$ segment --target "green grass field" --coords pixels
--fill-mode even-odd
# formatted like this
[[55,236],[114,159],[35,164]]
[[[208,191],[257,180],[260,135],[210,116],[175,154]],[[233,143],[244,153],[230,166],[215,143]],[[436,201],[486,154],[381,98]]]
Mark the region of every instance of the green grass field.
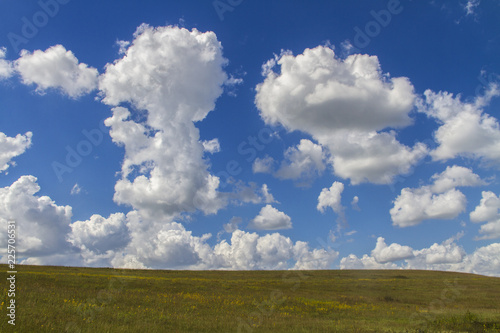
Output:
[[[1,302],[2,319],[0,325],[1,332],[242,332],[500,332],[500,279],[467,274],[421,271],[338,271],[174,271],[128,270],[27,266],[17,266],[16,283],[16,326],[7,323],[8,284],[4,283],[4,295]],[[7,278],[7,266],[1,265],[0,277],[4,282]]]

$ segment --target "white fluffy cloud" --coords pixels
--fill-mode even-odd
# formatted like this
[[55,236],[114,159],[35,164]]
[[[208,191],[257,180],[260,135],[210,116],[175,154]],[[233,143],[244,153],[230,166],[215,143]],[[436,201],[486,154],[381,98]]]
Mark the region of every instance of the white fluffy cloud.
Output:
[[390,211],[391,217],[394,225],[401,227],[405,227],[417,225],[424,220],[433,219],[452,219],[456,217],[465,210],[466,206],[467,200],[464,194],[455,188],[459,186],[478,186],[487,184],[469,169],[457,166],[448,167],[444,172],[432,176],[434,184],[415,189],[409,188],[404,188],[394,202],[394,206]]
[[298,242],[295,244],[288,238],[276,233],[270,234],[260,237],[255,233],[248,233],[238,230],[232,233],[231,244],[223,241],[215,246],[214,252],[222,261],[223,267],[231,269],[284,269],[289,267],[289,261],[295,261],[294,269],[329,269],[331,264],[337,257],[339,253],[331,250],[318,249],[310,250],[306,242]]
[[470,220],[475,223],[482,222],[490,221],[495,219],[500,218],[500,197],[497,197],[494,192],[488,191],[482,191],[482,198],[479,205],[475,209],[475,210],[470,213]]
[[126,215],[126,226],[129,231],[130,241],[124,249],[117,251],[111,261],[111,265],[115,267],[132,268],[183,268],[187,269],[203,264],[211,267],[212,263],[205,263],[203,259],[209,260],[208,256],[212,251],[206,242],[211,236],[210,234],[202,235],[201,237],[193,236],[191,231],[186,230],[182,224],[175,222],[153,222],[143,219],[141,215],[136,211],[132,211]]
[[[222,68],[228,62],[223,57],[220,43],[213,32],[201,33],[195,29],[191,31],[173,26],[153,28],[143,24],[136,32],[133,41],[122,58],[106,66],[106,71],[101,77],[99,86],[105,103],[111,105],[129,102],[136,110],[117,107],[113,108],[113,116],[105,121],[114,142],[125,147],[125,159],[122,166],[122,178],[116,183],[114,199],[117,203],[131,205],[147,218],[169,220],[182,212],[189,212],[199,209],[206,213],[215,213],[226,204],[218,191],[220,179],[208,173],[208,164],[203,158],[205,147],[200,140],[199,131],[192,122],[201,121],[214,108],[216,99],[222,94],[222,87],[227,77]],[[148,117],[142,122],[133,120],[136,113]],[[147,110],[146,115],[139,110]]]
[[232,218],[230,224],[231,237],[229,241],[223,240],[212,247],[207,242],[211,235],[194,236],[180,224],[176,222],[152,225],[143,224],[137,212],[131,212],[126,217],[132,240],[125,248],[115,255],[111,262],[114,267],[141,268],[211,269],[236,269],[240,270],[263,269],[327,269],[337,257],[339,253],[328,249],[310,249],[307,243],[301,242],[292,243],[291,239],[277,233],[262,236],[236,229],[241,222],[240,218]]
[[311,141],[303,138],[296,147],[291,147],[286,150],[284,154],[285,159],[282,162],[278,170],[273,175],[280,179],[287,179],[300,180],[307,183],[311,181],[316,174],[321,174],[325,169],[324,161],[325,155],[321,146],[316,144]]
[[394,243],[390,244],[389,246],[385,243],[385,239],[382,237],[378,237],[375,249],[371,253],[372,257],[379,263],[383,264],[388,262],[392,262],[411,258],[414,256],[413,251],[410,247],[406,246],[402,246],[398,244]]
[[9,61],[5,60],[6,54],[6,48],[4,47],[0,47],[0,80],[6,79],[12,76],[14,71],[12,63]]
[[78,221],[71,224],[71,232],[68,239],[73,245],[83,250],[89,249],[88,250],[98,253],[104,253],[109,250],[116,250],[124,247],[129,241],[129,232],[126,226],[126,221],[124,213],[117,213],[109,216],[109,218],[105,218],[99,215],[92,215],[90,219],[86,221]]
[[500,91],[496,85],[491,85],[485,96],[477,97],[474,102],[462,102],[460,94],[454,98],[452,94],[445,92],[436,93],[429,90],[425,91],[423,99],[418,103],[420,111],[424,113],[428,116],[436,119],[441,125],[434,134],[435,139],[439,146],[429,154],[436,160],[446,160],[461,156],[479,159],[486,163],[493,163],[497,165],[500,161],[500,127],[497,119],[483,112],[483,108],[487,105],[493,97],[500,95]]
[[[308,49],[296,57],[286,51],[265,64],[265,81],[257,86],[256,104],[265,122],[272,125],[281,124],[290,131],[297,130],[309,133],[323,146],[329,149],[334,172],[341,177],[351,179],[352,183],[370,182],[382,184],[391,183],[395,176],[409,172],[410,168],[427,154],[427,148],[422,144],[417,144],[412,148],[397,142],[394,132],[379,132],[391,128],[400,128],[410,125],[412,121],[409,115],[415,99],[413,87],[406,77],[392,78],[387,74],[383,74],[377,57],[357,54],[350,56],[343,60],[336,57],[333,50],[328,47],[319,46],[313,49]],[[281,66],[278,74],[272,70],[275,65]]]
[[[40,191],[36,178],[32,176],[22,176],[11,185],[0,189],[0,224],[2,230],[7,230],[7,225],[8,221],[15,221],[17,233],[16,248],[19,257],[27,257],[40,258],[58,254],[61,255],[66,255],[72,252],[71,245],[64,239],[70,230],[70,225],[72,213],[71,207],[67,206],[58,206],[48,196],[36,196],[35,194]],[[7,248],[7,238],[3,237],[0,241],[0,247],[4,252]]]
[[271,70],[266,73],[265,81],[257,87],[256,102],[263,118],[270,124],[281,124],[291,130],[300,130],[318,135],[341,129],[372,131],[382,130],[388,127],[403,127],[411,123],[408,113],[413,106],[414,96],[413,87],[407,78],[383,78],[377,57],[355,54],[343,60],[336,58],[333,50],[327,47],[319,46],[313,49],[306,49],[304,53],[295,57],[288,53],[282,55],[276,63],[281,66],[280,75]]
[[[453,237],[440,244],[435,243],[431,247],[413,251],[412,255],[410,255],[409,247],[400,245],[395,243],[390,245],[394,248],[405,249],[402,253],[408,255],[408,258],[403,259],[403,256],[395,256],[393,260],[382,263],[378,261],[374,256],[364,255],[360,258],[353,254],[341,259],[340,269],[414,269],[435,270],[465,272],[479,274],[495,276],[500,276],[500,243],[494,243],[484,247],[477,249],[471,254],[467,254],[462,247],[456,244],[456,240],[462,236],[458,234],[458,237]],[[404,263],[397,265],[393,261],[404,259]],[[373,249],[372,254],[377,251]],[[380,237],[376,244],[378,245]]]
[[239,226],[242,222],[243,221],[241,217],[232,217],[229,223],[223,225],[224,230],[228,233],[232,233],[240,228],[239,227]]
[[253,229],[264,230],[269,230],[288,229],[292,228],[291,218],[287,215],[268,204],[260,210],[259,214],[250,222],[248,227]]
[[315,249],[311,251],[307,243],[298,241],[294,247],[294,256],[297,260],[295,265],[292,269],[306,270],[323,269],[327,269],[331,268],[332,263],[337,259],[339,253],[330,249]]
[[307,139],[302,139],[297,146],[286,149],[284,153],[284,157],[276,171],[274,168],[275,160],[269,156],[262,158],[256,158],[252,166],[253,173],[271,173],[275,177],[279,179],[288,179],[295,180],[298,186],[309,186],[313,179],[318,175],[322,174],[326,167],[324,162],[326,155],[321,145],[316,144]]
[[75,56],[71,51],[67,51],[62,45],[55,45],[45,51],[37,50],[32,53],[25,50],[21,51],[21,56],[15,63],[15,67],[21,76],[23,83],[27,85],[35,84],[37,92],[43,93],[48,89],[53,88],[61,91],[71,97],[76,98],[88,93],[97,88],[98,72],[95,68],[89,67],[85,64],[79,62]]
[[479,205],[470,214],[470,220],[475,223],[488,222],[480,227],[479,233],[483,235],[478,239],[489,239],[500,238],[500,197],[497,197],[494,192],[488,191],[482,191],[482,198]]
[[252,171],[255,173],[271,173],[273,172],[275,160],[271,157],[270,156],[266,156],[263,158],[256,158],[253,164],[252,165]]
[[0,173],[6,171],[12,163],[11,161],[13,158],[22,154],[30,147],[32,143],[31,139],[32,137],[32,133],[28,132],[23,135],[19,134],[15,137],[7,137],[4,133],[0,132]]
[[495,239],[500,238],[500,217],[499,219],[492,221],[489,222],[485,224],[480,227],[479,233],[483,235],[483,236],[477,238],[480,239]]
[[452,219],[456,217],[465,210],[466,202],[466,198],[464,194],[456,189],[452,189],[442,194],[435,194],[427,187],[423,187],[418,189],[404,188],[394,202],[394,206],[390,211],[391,217],[394,225],[401,227],[405,227],[417,225],[424,220],[435,219]]
[[329,207],[338,215],[343,215],[344,209],[341,203],[341,195],[344,189],[344,185],[343,183],[335,181],[329,189],[327,188],[323,188],[318,198],[317,210],[324,213],[326,208]]
[[455,166],[448,166],[445,171],[440,174],[436,174],[432,176],[434,183],[431,187],[431,190],[435,193],[443,193],[447,191],[456,187],[468,187],[486,185],[488,184],[483,180],[476,174],[470,169],[464,167],[453,165]]
[[340,269],[396,269],[401,268],[392,262],[382,263],[377,262],[376,259],[366,254],[365,254],[360,258],[353,254],[351,254],[346,257],[343,257],[340,262]]
[[263,198],[263,201],[266,203],[272,203],[277,202],[272,194],[271,194],[267,184],[263,184],[261,190]]
[[325,144],[330,148],[331,156],[330,161],[335,171],[335,174],[342,178],[349,179],[354,186],[364,182],[369,182],[377,184],[391,184],[396,176],[409,173],[413,167],[427,155],[428,151],[427,147],[423,143],[418,143],[411,147],[406,146],[397,141],[395,131],[377,133],[373,132],[368,133],[343,131],[342,133],[333,134],[319,141]]
[[220,152],[220,144],[218,139],[216,137],[215,139],[204,141],[202,141],[202,146],[203,144],[204,151],[212,154]]

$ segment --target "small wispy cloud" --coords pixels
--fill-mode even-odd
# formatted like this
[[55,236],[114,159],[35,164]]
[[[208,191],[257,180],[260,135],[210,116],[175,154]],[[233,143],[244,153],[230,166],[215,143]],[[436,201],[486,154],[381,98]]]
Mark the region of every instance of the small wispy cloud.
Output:
[[81,193],[82,189],[77,183],[73,186],[73,187],[70,193],[72,195],[77,195]]
[[474,15],[475,15],[476,11],[476,9],[479,5],[480,4],[480,0],[468,0],[467,2],[463,7],[465,11],[467,16]]

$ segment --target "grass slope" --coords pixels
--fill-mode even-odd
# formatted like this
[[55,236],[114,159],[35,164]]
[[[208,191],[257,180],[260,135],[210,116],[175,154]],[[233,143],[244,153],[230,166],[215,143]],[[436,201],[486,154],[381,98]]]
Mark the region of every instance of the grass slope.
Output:
[[[126,270],[31,266],[17,266],[16,297],[16,327],[7,323],[7,283],[4,282],[4,295],[1,301],[0,332],[6,332],[266,332],[500,332],[500,279],[469,274],[425,271],[354,271],[176,271]],[[0,264],[0,279],[6,282],[7,266]]]

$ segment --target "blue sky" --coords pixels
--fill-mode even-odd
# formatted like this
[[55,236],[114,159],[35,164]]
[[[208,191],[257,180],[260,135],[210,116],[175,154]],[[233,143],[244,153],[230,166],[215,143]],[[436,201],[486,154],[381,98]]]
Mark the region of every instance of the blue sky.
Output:
[[203,269],[295,269],[408,268],[462,271],[500,276],[500,189],[497,177],[500,154],[499,103],[500,3],[496,1],[353,1],[349,2],[259,1],[120,1],[82,2],[63,0],[45,0],[3,4],[0,30],[0,223],[5,226],[14,219],[18,227],[18,255],[23,263],[140,268]]

